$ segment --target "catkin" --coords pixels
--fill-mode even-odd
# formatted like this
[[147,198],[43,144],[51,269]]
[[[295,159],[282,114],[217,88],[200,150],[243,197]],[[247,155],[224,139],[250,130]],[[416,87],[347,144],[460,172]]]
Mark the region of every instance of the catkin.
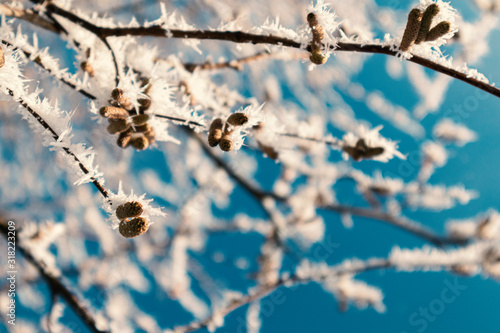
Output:
[[106,118],[113,119],[124,119],[128,118],[129,114],[128,113],[125,109],[118,107],[108,106],[104,106],[99,111],[100,115]]
[[312,32],[312,40],[310,46],[311,50],[311,54],[310,58],[311,62],[315,64],[320,65],[325,63],[327,59],[321,52],[322,40],[324,36],[324,31],[323,27],[319,24],[317,16],[315,13],[309,13],[307,16],[307,20]]
[[117,145],[122,148],[125,148],[130,144],[131,136],[133,132],[131,128],[129,128],[129,129],[123,132],[121,132],[117,140]]
[[137,126],[135,126],[135,132],[138,133],[145,133],[150,131],[151,130],[151,126],[149,124],[145,123],[144,124]]
[[141,125],[146,124],[150,117],[146,114],[140,114],[132,117],[132,121],[134,125]]
[[131,110],[133,106],[129,99],[125,95],[122,89],[116,88],[112,90],[111,96],[113,99],[119,106],[124,108],[128,110]]
[[109,124],[107,128],[108,133],[112,134],[116,134],[127,130],[130,126],[127,121],[126,119],[108,119],[109,123]]
[[116,212],[115,212],[118,219],[121,220],[128,218],[130,218],[139,217],[143,212],[143,207],[141,203],[136,201],[131,201],[133,202],[127,202],[117,207]]
[[319,24],[316,14],[311,12],[307,15],[307,19],[308,23],[311,28]]
[[149,229],[149,225],[146,219],[142,217],[138,217],[129,221],[125,220],[122,220],[119,225],[119,231],[122,236],[126,238],[131,238],[139,236],[145,233]]
[[145,136],[141,135],[133,138],[130,140],[130,143],[135,149],[140,151],[143,150],[147,149],[149,145],[149,141]]
[[145,111],[149,109],[151,105],[151,99],[149,98],[143,98],[138,100],[139,106],[140,111]]
[[408,21],[404,33],[399,49],[404,52],[408,51],[414,43],[418,36],[421,24],[423,12],[418,9],[412,9],[408,16]]
[[2,49],[0,47],[0,68],[4,66],[5,64],[5,57]]
[[321,52],[317,51],[313,51],[310,57],[311,62],[317,65],[319,65],[324,64],[327,60],[327,59]]
[[426,37],[426,41],[434,41],[439,38],[451,31],[451,26],[450,22],[444,21],[438,24],[433,28],[430,30]]
[[427,34],[429,33],[430,27],[432,23],[433,18],[438,14],[440,10],[437,4],[432,4],[428,6],[423,14],[420,27],[419,33],[415,41],[415,44],[419,44],[425,41],[426,39]]
[[94,70],[93,68],[88,61],[84,61],[82,62],[81,62],[80,66],[82,70],[88,73],[90,77],[93,77],[94,75]]
[[212,121],[212,122],[210,126],[208,138],[208,142],[210,147],[214,147],[218,145],[222,137],[222,133],[223,123],[222,119],[218,118],[217,118]]
[[227,118],[226,122],[234,126],[241,126],[248,122],[249,119],[247,115],[243,113],[238,113],[240,112],[232,114]]
[[222,151],[228,152],[232,150],[233,148],[233,144],[232,140],[229,135],[224,135],[221,139],[219,143],[219,145]]

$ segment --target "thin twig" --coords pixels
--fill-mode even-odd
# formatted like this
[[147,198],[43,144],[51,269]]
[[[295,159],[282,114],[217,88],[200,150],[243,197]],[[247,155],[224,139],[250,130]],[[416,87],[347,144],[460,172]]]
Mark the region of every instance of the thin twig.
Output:
[[[283,37],[259,35],[241,32],[225,31],[197,30],[166,30],[161,27],[154,27],[108,28],[101,28],[102,35],[107,37],[112,36],[149,36],[169,38],[194,39],[220,40],[238,43],[245,43],[275,45],[294,48],[303,49],[310,51],[310,46],[305,47],[301,44],[292,40]],[[489,93],[500,98],[500,89],[483,81],[470,77],[466,74],[414,54],[408,61],[415,63],[462,81]],[[363,44],[339,42],[336,46],[331,46],[331,50],[379,54],[383,54],[393,56],[397,56],[399,52],[391,50],[390,46],[375,44]]]
[[230,302],[226,307],[217,310],[209,317],[200,321],[196,321],[184,326],[178,326],[174,328],[175,332],[192,332],[208,326],[213,322],[214,317],[226,316],[235,310],[247,304],[265,297],[272,293],[278,288],[285,285],[288,286],[301,283],[306,283],[316,281],[320,282],[328,278],[345,275],[358,274],[363,272],[393,268],[395,267],[388,259],[376,258],[360,262],[355,265],[347,266],[339,265],[335,270],[335,267],[329,270],[329,274],[316,277],[314,279],[311,277],[305,278],[295,274],[290,276],[286,274],[280,277],[275,283],[267,285],[260,285],[248,294],[240,298]]
[[[398,217],[388,213],[379,210],[369,209],[344,205],[338,205],[332,204],[327,206],[319,207],[320,209],[334,211],[341,214],[348,214],[359,217],[363,217],[387,223],[407,232],[413,234],[438,246],[463,244],[467,242],[465,241],[453,238],[444,237],[437,235],[420,224],[409,220],[403,217]],[[207,155],[220,167],[225,170],[228,175],[249,193],[259,201],[267,197],[274,199],[279,202],[287,202],[288,198],[280,196],[272,192],[266,192],[236,173],[223,159],[214,153],[213,149],[209,148],[198,135],[192,135],[199,141],[202,148]]]
[[[271,53],[267,50],[245,57],[239,58],[224,62],[212,63],[214,62],[196,63],[188,63],[182,64],[187,71],[192,72],[199,69],[203,70],[207,70],[226,69],[226,68],[233,69],[238,71],[242,71],[242,65],[248,63],[264,59],[278,58],[280,59],[284,58],[282,54],[276,53]],[[304,53],[297,53],[290,56],[289,54],[290,58],[298,59],[308,57],[308,55]],[[162,59],[157,59],[158,61]],[[279,55],[279,57],[276,56]]]
[[38,13],[28,9],[23,9],[13,8],[9,6],[4,4],[0,4],[0,15],[4,15],[10,17],[14,17],[29,22],[46,30],[51,31],[59,34],[60,30],[52,24],[52,22],[46,20],[38,14]]
[[[59,141],[59,136],[45,120],[32,108],[21,98],[15,96],[14,92],[12,90],[8,89],[9,94],[31,114],[40,125],[50,132],[55,141]],[[62,147],[63,151],[68,155],[74,159],[83,173],[88,174],[91,172],[70,149],[66,147]],[[93,175],[90,179],[92,183],[97,189],[103,197],[109,201],[109,194],[107,190],[103,186]]]
[[[39,273],[42,277],[49,285],[51,289],[63,298],[87,326],[93,333],[103,333],[109,331],[103,331],[97,328],[96,322],[90,311],[83,305],[83,301],[78,298],[65,284],[60,277],[56,276],[48,269],[46,265],[35,258],[29,248],[25,247],[18,240],[17,233],[16,236],[16,248],[26,259],[29,262],[36,267]],[[6,238],[8,234],[8,228],[7,221],[2,219],[0,222],[0,231]]]
[[[82,89],[78,89],[75,84],[74,84],[63,77],[58,77],[56,76],[57,79],[66,85],[70,87],[78,92],[84,96],[92,100],[96,100],[98,98],[97,97]],[[15,48],[22,52],[28,59],[31,59],[32,53],[29,52],[19,47],[14,45],[8,41],[2,39],[1,43]],[[45,65],[40,57],[37,57],[32,61],[50,74],[52,74],[52,69],[49,68],[45,66]]]
[[410,220],[404,217],[395,216],[389,213],[378,210],[343,205],[331,204],[332,205],[323,206],[318,209],[333,211],[342,214],[349,214],[354,216],[367,218],[373,220],[380,221],[389,224],[426,240],[438,246],[453,245],[462,245],[468,242],[466,240],[440,236],[416,222]]

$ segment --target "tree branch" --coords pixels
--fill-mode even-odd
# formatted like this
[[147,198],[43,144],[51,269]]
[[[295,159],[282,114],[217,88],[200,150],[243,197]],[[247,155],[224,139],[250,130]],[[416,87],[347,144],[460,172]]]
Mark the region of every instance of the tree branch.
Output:
[[[36,267],[39,273],[48,284],[52,290],[62,297],[81,319],[92,332],[97,333],[104,333],[109,331],[103,331],[97,328],[96,322],[93,316],[88,309],[84,306],[82,301],[65,285],[61,278],[56,276],[48,269],[44,263],[40,262],[34,257],[29,248],[25,247],[18,240],[17,233],[16,236],[16,247],[19,251],[26,259],[29,262]],[[8,237],[8,226],[6,220],[0,219],[0,232],[6,237]]]
[[283,274],[275,283],[268,285],[260,285],[248,294],[229,303],[226,307],[217,310],[209,317],[203,320],[194,322],[184,326],[178,326],[174,328],[174,332],[192,332],[211,325],[214,317],[226,316],[235,310],[247,304],[265,297],[270,294],[278,288],[285,285],[288,286],[301,283],[306,283],[314,281],[319,282],[332,277],[351,274],[357,274],[368,271],[394,268],[393,264],[387,259],[382,259],[376,258],[366,260],[350,266],[344,266],[341,264],[329,270],[329,274],[316,277],[317,278],[304,278],[297,274],[291,275]]
[[42,17],[38,13],[31,11],[33,10],[28,10],[13,8],[9,6],[4,4],[0,4],[0,15],[4,15],[6,16],[18,18],[25,21],[29,22],[46,30],[56,33],[60,33],[60,30],[55,27],[52,22],[48,21]]
[[418,223],[410,220],[404,217],[399,217],[379,210],[357,207],[333,204],[325,206],[318,208],[320,209],[333,211],[342,214],[348,214],[359,217],[362,217],[383,222],[405,231],[430,242],[437,246],[454,245],[462,245],[467,243],[467,240],[439,236],[429,229]]
[[[14,97],[15,95],[12,90],[8,89],[10,95],[20,104],[25,108],[36,121],[51,134],[55,141],[59,141],[59,136],[45,120],[32,108],[26,103],[23,99]],[[85,174],[89,174],[91,172],[70,149],[66,147],[62,147],[62,150],[68,155],[73,158],[78,165],[81,171]],[[92,183],[105,199],[109,200],[109,193],[104,187],[93,175],[90,179]]]
[[[260,35],[238,31],[189,30],[169,29],[165,29],[161,26],[139,27],[118,27],[110,28],[98,26],[81,18],[77,15],[63,9],[51,3],[46,6],[50,11],[65,18],[95,34],[105,43],[106,37],[137,36],[145,36],[167,38],[218,40],[227,41],[237,43],[244,43],[274,45],[301,49],[310,52],[310,46],[303,45],[293,40],[283,37],[268,35]],[[500,98],[500,89],[487,83],[468,76],[464,73],[460,72],[419,56],[413,55],[408,61],[412,62],[462,81],[491,94]],[[359,52],[363,53],[382,54],[392,56],[397,56],[399,52],[391,50],[391,47],[377,44],[364,44],[340,42],[329,47],[333,51]],[[30,0],[34,3],[43,3],[45,0]],[[116,69],[118,70],[116,60],[113,55]]]

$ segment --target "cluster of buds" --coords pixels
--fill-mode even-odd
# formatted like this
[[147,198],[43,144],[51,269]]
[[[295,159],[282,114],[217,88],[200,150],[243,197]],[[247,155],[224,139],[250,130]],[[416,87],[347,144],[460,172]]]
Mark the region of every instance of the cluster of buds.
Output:
[[116,211],[116,215],[120,221],[119,227],[119,231],[122,236],[126,238],[131,238],[139,236],[145,233],[149,229],[149,224],[146,219],[140,216],[143,212],[143,208],[142,204],[136,201],[128,202],[117,207]]
[[146,150],[155,140],[155,134],[154,130],[148,123],[150,117],[143,112],[148,109],[150,104],[150,99],[143,99],[139,100],[140,107],[138,115],[133,110],[133,106],[130,100],[126,97],[121,89],[115,88],[112,92],[110,101],[111,106],[105,106],[100,109],[100,115],[108,119],[109,124],[107,128],[108,133],[113,135],[118,134],[117,145],[122,148],[130,146],[138,150]]
[[317,16],[315,13],[309,13],[307,16],[307,20],[312,32],[313,37],[310,45],[311,49],[311,54],[310,58],[311,62],[315,64],[320,65],[325,63],[327,59],[321,52],[321,48],[322,44],[321,42],[324,36],[324,31],[323,27],[319,24]]
[[359,139],[354,147],[346,146],[343,147],[343,151],[347,153],[348,155],[356,161],[359,161],[363,159],[370,159],[385,152],[383,147],[371,147],[367,146],[364,139]]
[[238,112],[230,115],[226,120],[225,127],[223,120],[219,118],[213,120],[210,126],[208,138],[208,143],[210,147],[215,147],[219,144],[220,149],[226,152],[232,151],[233,147],[233,142],[231,136],[235,128],[243,125],[248,122],[248,116],[243,113]]
[[443,21],[439,23],[431,29],[430,28],[433,20],[440,10],[437,4],[434,3],[429,5],[423,13],[420,9],[412,9],[409,14],[408,20],[400,46],[400,50],[405,52],[409,50],[413,44],[418,44],[425,42],[434,41],[451,31],[451,24],[447,21]]

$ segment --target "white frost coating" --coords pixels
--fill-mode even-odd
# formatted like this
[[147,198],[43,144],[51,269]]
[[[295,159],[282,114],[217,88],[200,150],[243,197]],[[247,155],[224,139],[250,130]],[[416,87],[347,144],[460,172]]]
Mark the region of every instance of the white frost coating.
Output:
[[332,292],[338,299],[340,304],[351,302],[358,308],[363,309],[371,305],[377,312],[382,313],[386,311],[386,307],[383,303],[383,294],[380,289],[369,285],[364,282],[355,280],[349,275],[344,275],[339,278],[332,278],[326,279],[322,286],[328,291]]
[[415,64],[410,63],[407,67],[408,79],[420,97],[420,101],[414,108],[413,113],[417,119],[422,119],[429,113],[433,113],[438,111],[444,100],[449,86],[453,81],[453,79],[447,75],[437,74],[432,78],[427,75],[424,68]]
[[319,25],[323,26],[324,32],[324,37],[322,41],[325,45],[323,52],[328,56],[333,52],[331,49],[336,47],[338,40],[334,35],[338,30],[340,23],[336,14],[336,13],[330,10],[331,5],[327,3],[323,0],[317,0],[315,6],[312,2],[308,7],[307,11],[308,13],[312,12],[317,14]]
[[423,136],[425,132],[423,126],[412,118],[409,111],[400,106],[396,105],[387,100],[380,92],[376,91],[366,95],[366,105],[374,112],[384,119],[388,121],[397,128],[417,138],[419,138]]
[[380,195],[387,196],[393,196],[403,191],[405,183],[400,179],[387,177],[383,177],[380,170],[374,172],[374,176],[370,177],[359,171],[353,170],[349,175],[356,181],[357,189],[361,194],[369,190],[374,192]]
[[428,246],[423,246],[422,248],[408,249],[402,249],[396,246],[392,250],[389,256],[390,261],[398,270],[405,271],[409,271],[422,270],[426,271],[433,270],[442,270],[444,265],[445,268],[460,264],[477,264],[482,262],[485,250],[490,246],[485,243],[478,243],[476,244],[472,244],[462,248],[454,250],[443,250]]
[[477,134],[473,131],[468,128],[464,125],[458,124],[452,121],[451,119],[445,118],[435,125],[433,132],[434,136],[445,141],[454,143],[459,146],[463,146],[466,144],[477,140]]
[[58,238],[62,236],[66,231],[65,225],[61,223],[45,222],[46,223],[39,224],[29,223],[24,225],[22,229],[18,234],[19,240],[24,246],[30,250],[34,258],[40,262],[44,263],[46,269],[56,276],[60,276],[60,272],[56,265],[55,257],[52,253],[49,248],[52,243],[56,242]]
[[454,237],[461,239],[471,239],[476,238],[488,240],[496,240],[500,239],[500,214],[495,210],[490,210],[484,214],[480,214],[472,218],[457,220],[449,220],[446,224],[446,229],[448,233]]
[[426,159],[431,162],[436,166],[441,167],[445,165],[447,161],[448,155],[446,150],[441,144],[431,141],[427,141],[423,143],[421,148],[424,159]]
[[477,227],[477,222],[472,219],[466,220],[451,220],[447,221],[446,226],[447,233],[451,236],[455,238],[462,239],[468,239],[476,237]]
[[[38,44],[38,38],[36,34],[33,34],[33,44],[30,44],[28,40],[28,36],[22,33],[20,25],[15,33],[12,23],[15,20],[7,21],[2,16],[2,26],[0,34],[2,40],[10,43],[20,50],[21,50],[30,54],[29,60],[42,64],[45,69],[43,71],[47,72],[56,79],[63,80],[75,86],[76,90],[86,89],[90,88],[88,82],[84,79],[80,79],[77,74],[68,73],[68,69],[61,69],[58,60],[49,54],[49,48],[39,49]],[[18,52],[19,57],[25,62],[27,61],[26,55],[22,52]],[[5,67],[2,68],[3,71],[10,64],[6,63]],[[59,85],[59,80],[55,82]],[[12,63],[10,66],[14,65],[16,63]]]
[[[17,101],[22,101],[25,105],[33,110],[57,135],[59,139],[55,140],[53,133],[45,129],[35,117],[23,106],[19,104],[18,111],[29,123],[32,128],[43,137],[43,145],[58,151],[70,167],[73,174],[77,179],[74,184],[79,185],[90,182],[94,179],[98,180],[102,185],[104,182],[102,175],[97,166],[93,166],[95,154],[92,148],[88,148],[81,144],[75,144],[71,142],[73,136],[71,133],[72,128],[70,121],[73,114],[59,109],[56,102],[54,107],[47,99],[42,99],[39,97],[40,91],[36,90],[32,93],[29,93],[25,84],[26,81],[19,70],[19,53],[8,46],[4,53],[6,60],[5,66],[0,69],[0,94],[2,94],[7,98]],[[69,149],[87,169],[89,173],[84,173],[76,161],[73,156],[69,156],[65,149]]]
[[468,204],[471,200],[475,199],[479,196],[477,192],[472,190],[467,190],[461,185],[446,187],[442,185],[427,185],[422,189],[419,183],[415,182],[411,182],[405,186],[404,192],[406,196],[407,203],[414,209],[419,208],[428,209],[438,211],[454,207],[458,203],[464,205]]
[[253,301],[249,306],[246,314],[247,332],[250,333],[259,333],[262,325],[262,322],[260,316],[260,312],[261,308],[260,305],[260,301]]
[[314,243],[322,241],[324,236],[325,228],[325,223],[321,217],[316,217],[310,221],[302,222],[297,224],[290,227],[288,231],[288,237],[292,238],[305,248],[310,248]]

